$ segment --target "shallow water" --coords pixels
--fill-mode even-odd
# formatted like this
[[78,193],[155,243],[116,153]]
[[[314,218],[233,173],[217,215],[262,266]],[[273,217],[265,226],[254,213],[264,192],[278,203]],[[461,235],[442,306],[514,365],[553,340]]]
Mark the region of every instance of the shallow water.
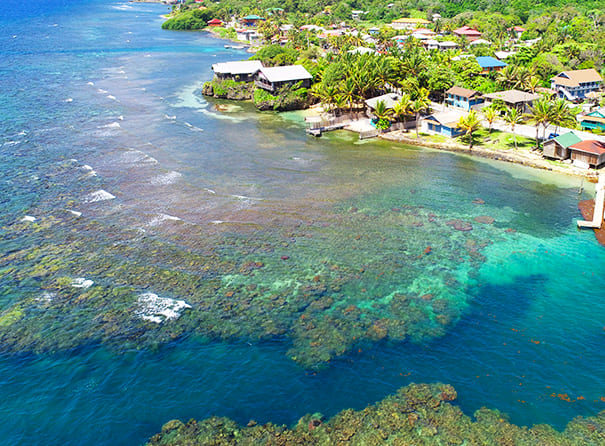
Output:
[[[458,389],[460,406],[468,413],[484,405],[506,411],[517,424],[550,423],[561,429],[573,416],[592,414],[605,408],[604,302],[602,269],[605,253],[590,233],[575,230],[580,180],[510,165],[374,141],[359,143],[352,134],[338,132],[315,140],[304,135],[300,114],[257,113],[248,105],[221,111],[198,95],[213,62],[247,57],[202,34],[160,31],[162,6],[93,0],[73,4],[65,1],[33,2],[26,8],[10,1],[0,18],[1,180],[0,332],[4,352],[0,357],[0,414],[15,423],[2,423],[1,443],[94,444],[140,444],[171,418],[204,418],[212,414],[290,424],[309,411],[331,415],[347,407],[360,408],[411,382],[447,381]],[[149,292],[182,316],[169,319],[165,308],[149,310]],[[454,219],[472,223],[473,231],[461,232],[447,224]],[[88,288],[73,288],[72,281],[79,278],[95,282]],[[478,215],[495,218],[493,225],[475,222]],[[163,322],[142,321],[142,315],[159,317]],[[37,218],[34,223],[19,221],[27,215]],[[180,299],[193,307],[174,306]]]

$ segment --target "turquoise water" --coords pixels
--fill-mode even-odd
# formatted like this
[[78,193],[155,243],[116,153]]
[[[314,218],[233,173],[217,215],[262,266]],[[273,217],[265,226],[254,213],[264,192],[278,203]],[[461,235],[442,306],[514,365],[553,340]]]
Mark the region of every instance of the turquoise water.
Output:
[[[93,0],[81,2],[9,2],[0,17],[1,188],[0,331],[0,411],[2,444],[140,444],[169,420],[224,415],[245,423],[250,419],[290,424],[309,411],[331,415],[347,407],[361,408],[412,382],[444,381],[457,387],[461,409],[470,414],[483,405],[507,412],[516,424],[550,423],[561,429],[574,415],[589,415],[605,408],[604,285],[605,252],[591,233],[576,231],[579,180],[509,165],[373,141],[359,144],[351,134],[335,133],[318,140],[305,137],[299,114],[257,113],[246,104],[220,111],[197,94],[213,63],[246,57],[201,34],[159,31],[164,6]],[[144,324],[136,315],[136,296],[146,292],[184,300],[193,307],[176,320]],[[88,291],[58,285],[63,277],[83,277],[96,282]],[[455,231],[448,220],[471,221],[472,232]],[[298,293],[303,289],[320,297],[310,303]],[[491,225],[474,222],[481,214],[495,218]],[[317,331],[299,322],[303,315],[315,324]],[[96,201],[103,190],[116,198]],[[19,221],[26,215],[37,217],[34,224]],[[416,314],[402,329],[396,322]]]

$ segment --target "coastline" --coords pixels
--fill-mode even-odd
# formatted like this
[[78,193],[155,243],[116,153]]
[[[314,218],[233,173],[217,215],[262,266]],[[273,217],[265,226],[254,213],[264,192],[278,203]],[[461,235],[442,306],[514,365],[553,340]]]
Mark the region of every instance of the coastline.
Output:
[[585,178],[592,182],[597,182],[598,178],[598,172],[586,169],[581,169],[571,166],[565,167],[554,164],[538,155],[530,153],[525,154],[521,152],[504,152],[500,150],[494,150],[479,146],[476,146],[471,150],[465,145],[454,142],[434,142],[409,136],[401,131],[392,132],[381,134],[378,137],[385,140],[423,147],[470,155],[475,156],[522,165],[529,167]]

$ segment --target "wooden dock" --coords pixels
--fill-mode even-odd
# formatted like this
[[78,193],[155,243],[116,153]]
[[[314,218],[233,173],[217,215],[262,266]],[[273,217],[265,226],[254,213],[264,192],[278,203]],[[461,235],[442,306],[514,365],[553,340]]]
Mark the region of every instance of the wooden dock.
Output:
[[349,122],[341,122],[343,123],[330,124],[318,127],[308,127],[305,131],[309,134],[316,137],[321,137],[322,133],[330,131],[342,129],[347,126]]
[[596,189],[595,200],[585,200],[580,202],[578,206],[581,213],[584,219],[577,222],[579,228],[593,229],[598,242],[605,247],[605,230],[604,219],[605,197],[605,175],[600,175]]
[[[592,202],[591,218],[587,218],[583,213],[585,219],[577,222],[578,227],[581,228],[602,229],[603,223],[605,203],[605,175],[601,175],[597,184],[595,194],[595,200],[587,200]],[[588,205],[584,203],[583,207],[588,210]]]

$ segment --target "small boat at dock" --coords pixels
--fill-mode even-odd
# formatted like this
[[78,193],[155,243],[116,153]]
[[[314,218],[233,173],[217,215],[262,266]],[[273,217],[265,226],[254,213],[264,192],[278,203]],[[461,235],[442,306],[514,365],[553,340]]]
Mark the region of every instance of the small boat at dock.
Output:
[[245,45],[232,45],[226,44],[223,46],[227,49],[238,49],[236,50],[244,49],[245,47]]

